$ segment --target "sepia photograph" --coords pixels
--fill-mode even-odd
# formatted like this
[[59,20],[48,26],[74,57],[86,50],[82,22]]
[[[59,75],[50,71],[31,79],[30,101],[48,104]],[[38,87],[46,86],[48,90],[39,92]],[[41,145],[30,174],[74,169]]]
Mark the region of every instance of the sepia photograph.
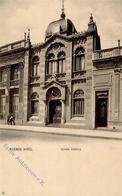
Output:
[[0,0],[0,110],[0,196],[94,196],[122,196],[122,4],[121,0],[51,0]]

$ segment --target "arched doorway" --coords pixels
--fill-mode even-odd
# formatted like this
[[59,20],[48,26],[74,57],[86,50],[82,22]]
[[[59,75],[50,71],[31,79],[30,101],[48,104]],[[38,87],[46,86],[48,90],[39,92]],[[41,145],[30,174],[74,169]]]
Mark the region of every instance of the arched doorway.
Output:
[[62,109],[61,98],[61,94],[60,90],[56,87],[53,87],[47,91],[47,95],[46,95],[48,107],[48,113],[47,111],[48,119],[47,117],[48,121],[47,123],[50,124],[59,124],[61,123]]
[[49,103],[49,124],[60,124],[61,122],[61,101],[59,100],[51,100]]

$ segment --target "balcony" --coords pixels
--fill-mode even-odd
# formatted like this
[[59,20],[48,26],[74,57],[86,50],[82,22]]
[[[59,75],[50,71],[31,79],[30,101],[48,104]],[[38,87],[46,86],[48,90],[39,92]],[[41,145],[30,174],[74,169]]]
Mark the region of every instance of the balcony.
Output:
[[113,58],[122,56],[122,47],[117,47],[115,48],[106,49],[97,51],[96,50],[93,54],[93,61],[103,61],[108,59],[109,60],[113,59]]
[[66,73],[56,73],[54,74],[46,74],[45,80],[47,81],[48,80],[57,79],[61,80],[62,78],[63,80],[66,75]]
[[5,87],[6,85],[6,81],[1,81],[0,83],[0,87]]
[[19,84],[19,80],[11,80],[10,82],[10,86],[18,86]]
[[85,78],[85,76],[86,70],[81,70],[79,71],[73,71],[72,77],[74,78],[72,79],[78,79]]
[[40,76],[31,76],[30,79],[30,83],[33,83],[31,84],[36,83],[40,83]]

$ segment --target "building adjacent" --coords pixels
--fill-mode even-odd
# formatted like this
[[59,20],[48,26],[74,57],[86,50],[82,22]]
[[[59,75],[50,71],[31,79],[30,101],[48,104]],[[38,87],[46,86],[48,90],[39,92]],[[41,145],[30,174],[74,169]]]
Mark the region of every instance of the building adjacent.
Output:
[[96,24],[91,16],[88,24],[88,28],[85,32],[78,33],[72,21],[66,18],[64,11],[62,11],[60,19],[53,22],[48,25],[45,35],[45,40],[43,43],[34,45],[31,43],[29,31],[22,40],[0,47],[0,123],[6,123],[8,114],[12,112],[15,116],[16,124],[37,124],[46,126],[51,125],[53,126],[58,125],[71,127],[76,126],[80,128],[89,128],[106,127],[110,128],[122,126],[122,48],[119,41],[117,47],[101,50],[101,43]]

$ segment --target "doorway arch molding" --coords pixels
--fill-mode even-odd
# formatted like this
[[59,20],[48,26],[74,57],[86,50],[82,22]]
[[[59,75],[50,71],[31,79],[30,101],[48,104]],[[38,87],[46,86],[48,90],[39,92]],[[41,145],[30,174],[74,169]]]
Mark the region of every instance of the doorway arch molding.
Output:
[[62,96],[61,91],[59,88],[52,86],[54,87],[49,88],[46,93],[46,100],[50,101],[51,100],[60,100]]
[[[56,113],[57,117],[60,117],[60,120],[59,120],[61,124],[64,124],[65,122],[65,107],[66,91],[66,84],[62,84],[56,81],[52,81],[52,82],[47,84],[46,86],[45,84],[44,90],[45,92],[43,96],[44,96],[44,99],[43,100],[45,104],[45,124],[49,124],[53,122],[54,124],[54,121],[50,118],[51,112],[50,108],[52,107],[52,110],[55,116]],[[59,108],[60,110],[60,116],[59,113]]]
[[[60,90],[60,100],[61,100],[65,101],[66,97],[66,84],[62,84],[56,81],[53,81],[47,84],[43,87],[44,91],[42,92],[44,92],[43,97],[43,101],[48,101],[49,99],[48,95],[49,97],[48,93],[52,90],[55,89],[56,91],[56,88],[58,93]],[[53,97],[52,97],[53,99],[55,98]]]

